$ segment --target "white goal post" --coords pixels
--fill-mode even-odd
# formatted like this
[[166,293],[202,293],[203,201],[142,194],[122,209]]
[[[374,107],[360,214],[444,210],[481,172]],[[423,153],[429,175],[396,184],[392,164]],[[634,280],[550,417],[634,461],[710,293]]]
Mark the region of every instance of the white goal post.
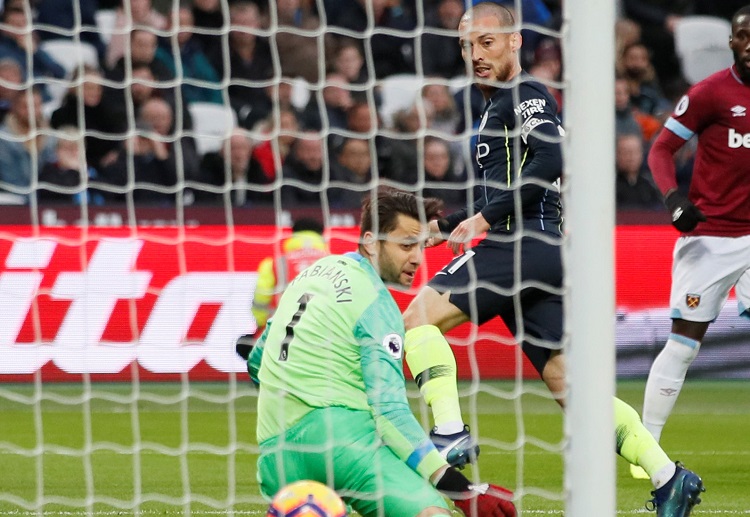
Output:
[[566,298],[566,340],[568,383],[568,394],[565,424],[567,445],[565,467],[566,517],[615,516],[615,453],[613,397],[615,386],[614,218],[615,213],[614,128],[614,40],[615,2],[587,2],[583,0],[564,1],[564,33],[565,107],[566,119],[564,199],[566,210],[566,228],[568,236],[564,249]]

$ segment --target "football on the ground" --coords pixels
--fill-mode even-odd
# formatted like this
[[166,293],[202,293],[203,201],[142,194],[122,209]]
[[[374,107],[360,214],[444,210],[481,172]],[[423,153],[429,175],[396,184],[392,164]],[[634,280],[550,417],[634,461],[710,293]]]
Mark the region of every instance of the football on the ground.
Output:
[[290,484],[283,488],[275,495],[267,512],[267,517],[343,517],[347,515],[346,506],[335,491],[323,484],[316,481],[302,480]]

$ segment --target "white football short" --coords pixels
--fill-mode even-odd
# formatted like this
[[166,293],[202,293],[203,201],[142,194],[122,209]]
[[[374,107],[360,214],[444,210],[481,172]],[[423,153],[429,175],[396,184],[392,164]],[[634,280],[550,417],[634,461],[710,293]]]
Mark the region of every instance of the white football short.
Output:
[[694,236],[682,236],[676,242],[673,254],[672,283],[670,303],[671,317],[698,322],[710,322],[716,319],[727,300],[731,289],[734,285],[740,314],[750,318],[750,236],[736,237]]

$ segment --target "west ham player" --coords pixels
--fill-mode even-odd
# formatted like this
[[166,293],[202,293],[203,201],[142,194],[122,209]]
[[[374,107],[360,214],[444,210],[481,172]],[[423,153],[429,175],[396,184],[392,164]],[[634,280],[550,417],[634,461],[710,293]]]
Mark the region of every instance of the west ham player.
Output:
[[262,493],[271,498],[284,484],[303,479],[318,480],[342,492],[343,499],[364,517],[423,517],[451,514],[439,490],[456,499],[456,505],[470,517],[474,498],[481,517],[516,517],[510,492],[493,485],[471,485],[468,479],[441,457],[411,412],[406,394],[402,360],[404,328],[402,316],[385,283],[410,287],[423,257],[423,248],[428,232],[425,220],[436,216],[441,204],[436,198],[420,202],[414,195],[399,191],[381,190],[374,206],[368,197],[363,208],[358,252],[327,256],[296,275],[280,299],[278,310],[249,356],[248,371],[259,386],[257,436],[260,452],[258,474]]
[[[683,233],[675,243],[670,301],[672,322],[671,333],[664,348],[653,363],[645,390],[643,420],[645,425],[658,440],[680,392],[689,366],[696,356],[709,325],[716,318],[734,285],[741,316],[750,318],[750,6],[745,6],[733,16],[729,44],[734,56],[734,65],[695,84],[679,102],[651,149],[648,160],[654,179],[664,195],[674,226]],[[673,154],[695,135],[699,138],[691,184],[687,196],[677,190]]]
[[[563,130],[556,116],[557,105],[544,86],[522,71],[519,60],[521,38],[510,10],[493,2],[479,3],[464,14],[458,28],[463,56],[472,66],[475,80],[487,100],[477,136],[476,158],[483,175],[482,193],[473,206],[430,224],[433,245],[443,242],[442,232],[449,233],[447,243],[454,252],[464,251],[422,288],[405,312],[406,333],[405,358],[427,403],[431,406],[435,423],[431,436],[450,464],[461,465],[472,460],[479,450],[462,419],[457,392],[455,359],[443,334],[463,322],[483,323],[498,315],[515,335],[522,323],[524,339],[520,346],[560,404],[564,406],[565,367],[560,348],[563,331],[562,279],[561,240],[562,209],[558,187],[563,165],[560,140]],[[617,451],[632,463],[640,465],[650,474],[656,489],[654,503],[659,516],[688,516],[702,489],[700,477],[672,462],[642,424],[636,411],[616,398]],[[487,236],[477,246],[467,250],[466,245],[486,230]],[[525,283],[518,296],[511,294],[514,286]]]

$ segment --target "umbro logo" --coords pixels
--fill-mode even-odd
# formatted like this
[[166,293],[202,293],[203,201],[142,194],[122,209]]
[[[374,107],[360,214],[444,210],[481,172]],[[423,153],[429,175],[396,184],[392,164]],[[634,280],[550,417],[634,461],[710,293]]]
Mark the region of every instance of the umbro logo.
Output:
[[746,109],[744,106],[736,105],[729,109],[732,113],[732,117],[742,117],[746,116]]
[[669,397],[675,396],[678,392],[678,390],[677,389],[669,388],[662,388],[660,391],[662,395]]

